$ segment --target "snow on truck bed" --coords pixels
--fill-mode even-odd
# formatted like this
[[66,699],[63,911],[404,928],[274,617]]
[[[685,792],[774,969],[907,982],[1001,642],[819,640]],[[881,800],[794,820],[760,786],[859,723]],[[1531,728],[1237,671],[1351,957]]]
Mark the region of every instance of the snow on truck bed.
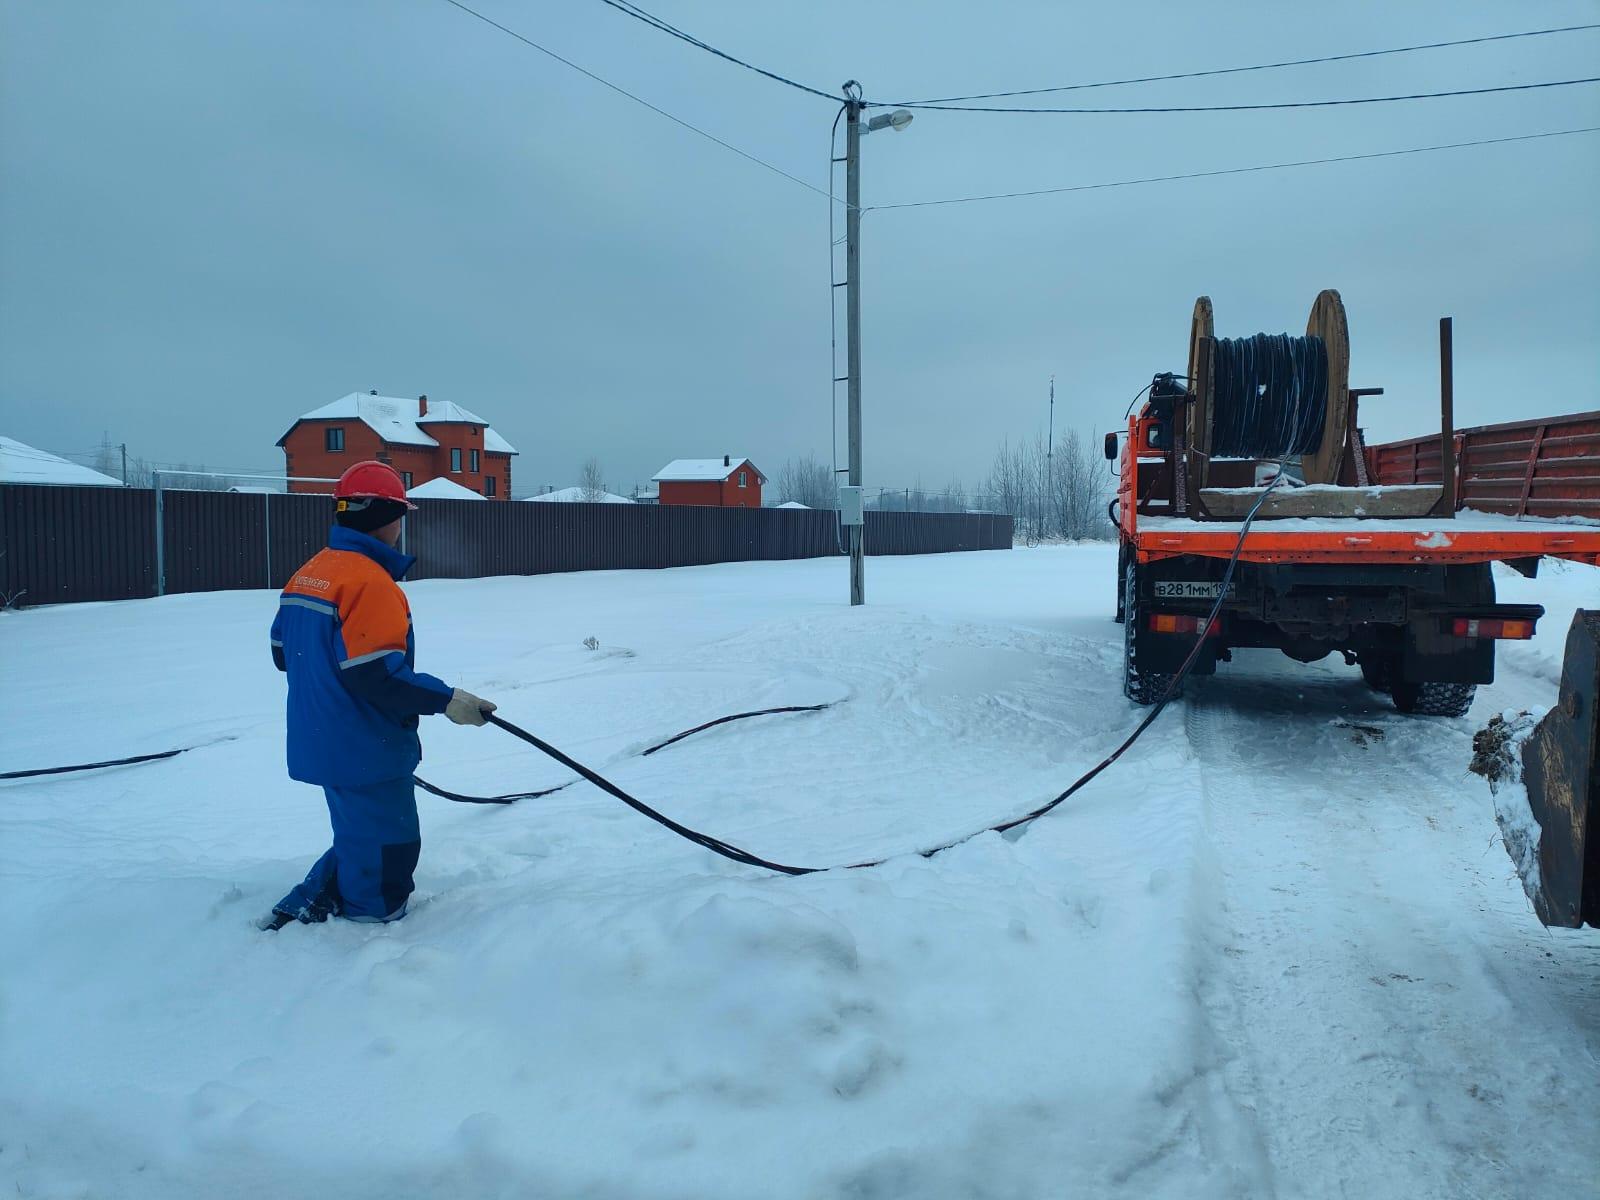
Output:
[[[1526,533],[1579,534],[1593,538],[1600,530],[1600,523],[1579,517],[1555,519],[1509,516],[1467,509],[1458,511],[1453,519],[1336,517],[1258,519],[1251,526],[1252,536],[1262,533],[1343,532],[1358,529],[1363,532],[1436,533],[1442,534],[1519,532]],[[1242,527],[1242,521],[1195,520],[1187,517],[1141,515],[1136,526],[1140,532],[1192,532],[1237,533]]]
[[[1497,842],[1488,790],[1465,773],[1472,729],[1493,710],[1550,705],[1569,611],[1599,591],[1595,569],[1557,563],[1536,582],[1501,574],[1501,596],[1551,606],[1538,640],[1510,645],[1469,721],[1403,718],[1347,668],[1246,652],[1168,712],[1118,765],[1018,839],[986,835],[929,861],[909,852],[1037,806],[1115,746],[1142,714],[1119,695],[1121,628],[1111,623],[1115,548],[1083,547],[872,560],[867,608],[849,609],[844,564],[823,560],[410,585],[422,666],[500,702],[503,711],[682,820],[789,862],[834,863],[898,851],[884,868],[792,879],[740,867],[678,840],[587,785],[505,809],[461,806],[420,795],[424,838],[416,911],[396,926],[250,927],[326,844],[321,795],[282,776],[282,685],[266,652],[273,594],[238,592],[0,614],[0,658],[10,689],[0,771],[203,744],[196,752],[146,766],[0,785],[0,1194],[30,1197],[1232,1197],[1592,1195],[1600,1120],[1600,936],[1539,927]],[[426,722],[424,777],[458,791],[516,791],[559,782],[564,771],[498,731]],[[732,710],[825,700],[833,710],[726,725],[641,760],[640,747]]]

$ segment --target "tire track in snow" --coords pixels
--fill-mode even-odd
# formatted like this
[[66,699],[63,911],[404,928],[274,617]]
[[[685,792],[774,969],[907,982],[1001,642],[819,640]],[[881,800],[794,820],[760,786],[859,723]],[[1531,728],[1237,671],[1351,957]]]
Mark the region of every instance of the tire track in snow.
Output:
[[[1403,717],[1350,675],[1242,654],[1233,668],[1198,687],[1186,710],[1186,729],[1199,761],[1218,869],[1221,984],[1231,993],[1222,1028],[1251,1064],[1257,1108],[1282,1195],[1436,1197],[1580,1194],[1595,1181],[1591,1158],[1600,1086],[1565,1074],[1564,1062],[1594,1060],[1597,1030],[1571,1002],[1590,988],[1571,986],[1589,955],[1553,957],[1546,934],[1505,889],[1502,864],[1484,855],[1493,820],[1462,776],[1471,722]],[[1349,721],[1382,731],[1358,743]]]

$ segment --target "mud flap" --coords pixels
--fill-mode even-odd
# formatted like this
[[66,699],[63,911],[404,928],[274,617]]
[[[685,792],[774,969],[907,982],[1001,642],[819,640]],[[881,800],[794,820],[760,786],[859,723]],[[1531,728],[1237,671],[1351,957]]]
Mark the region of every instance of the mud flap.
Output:
[[1539,723],[1522,747],[1523,778],[1531,811],[1540,828],[1538,889],[1532,894],[1538,917],[1548,926],[1600,926],[1600,612],[1579,609],[1567,637],[1559,702]]

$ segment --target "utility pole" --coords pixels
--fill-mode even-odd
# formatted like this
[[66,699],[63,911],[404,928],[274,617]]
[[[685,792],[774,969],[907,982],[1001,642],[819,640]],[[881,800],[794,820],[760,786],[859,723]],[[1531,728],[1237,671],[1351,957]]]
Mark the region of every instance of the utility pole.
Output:
[[[860,286],[860,149],[862,103],[860,86],[853,81],[844,86],[846,101],[846,231],[847,317],[848,479],[850,486],[860,489],[863,481],[861,409]],[[864,524],[849,525],[850,575],[850,602],[852,606],[864,605]]]
[[124,488],[128,486],[127,453],[126,443],[120,444],[122,468],[122,480]]
[[914,115],[903,108],[862,121],[864,106],[861,85],[852,79],[843,85],[846,126],[846,205],[847,377],[849,458],[847,490],[841,490],[841,519],[849,532],[851,606],[864,604],[865,515],[862,488],[861,365],[860,328],[861,297],[860,288],[860,140],[863,134],[886,128],[898,131],[910,125]]

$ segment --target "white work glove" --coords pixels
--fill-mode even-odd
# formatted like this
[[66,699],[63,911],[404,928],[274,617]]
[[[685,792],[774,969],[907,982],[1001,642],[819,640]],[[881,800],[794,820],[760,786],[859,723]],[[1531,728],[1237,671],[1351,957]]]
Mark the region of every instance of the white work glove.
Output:
[[495,711],[497,706],[493,702],[483,699],[461,689],[456,688],[444,713],[451,721],[457,724],[479,726],[486,724],[487,715]]

